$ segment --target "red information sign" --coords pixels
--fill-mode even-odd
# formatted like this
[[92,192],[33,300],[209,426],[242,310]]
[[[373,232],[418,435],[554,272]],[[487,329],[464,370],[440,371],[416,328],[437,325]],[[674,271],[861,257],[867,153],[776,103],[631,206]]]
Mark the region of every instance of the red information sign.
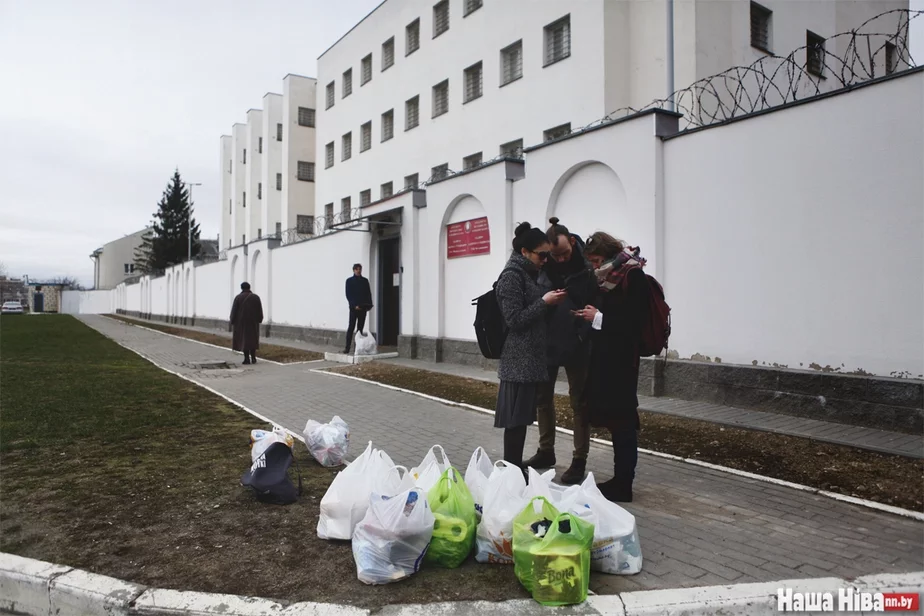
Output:
[[447,258],[454,258],[485,254],[490,254],[490,237],[489,226],[487,217],[447,225]]

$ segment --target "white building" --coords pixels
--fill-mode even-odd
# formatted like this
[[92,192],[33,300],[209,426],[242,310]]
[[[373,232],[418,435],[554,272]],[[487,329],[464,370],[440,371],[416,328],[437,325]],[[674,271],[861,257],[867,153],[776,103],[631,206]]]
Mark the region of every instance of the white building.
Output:
[[94,277],[93,288],[99,290],[113,289],[125,280],[135,277],[135,251],[143,245],[142,238],[150,229],[144,229],[108,243],[94,251],[89,257],[94,260]]
[[[610,0],[510,0],[486,2],[479,0],[390,0],[383,3],[318,58],[318,152],[317,215],[340,221],[354,210],[430,178],[437,178],[569,133],[624,108],[642,108],[667,96],[667,0],[622,2]],[[677,0],[674,4],[674,83],[680,88],[735,66],[747,65],[773,52],[784,55],[809,43],[824,46],[826,37],[846,31],[887,10],[908,7],[907,0],[768,0],[759,4],[745,0]],[[808,66],[801,89],[837,87],[833,80],[823,79],[821,66]],[[829,51],[843,52],[847,39],[828,44]]]
[[287,230],[295,230],[299,225],[313,232],[315,136],[315,79],[290,74],[283,79],[283,95],[268,93],[263,97],[263,109],[252,109],[247,112],[247,122],[233,125],[231,134],[220,137],[222,179],[221,196],[222,219],[221,246],[224,250],[268,237],[282,238]]

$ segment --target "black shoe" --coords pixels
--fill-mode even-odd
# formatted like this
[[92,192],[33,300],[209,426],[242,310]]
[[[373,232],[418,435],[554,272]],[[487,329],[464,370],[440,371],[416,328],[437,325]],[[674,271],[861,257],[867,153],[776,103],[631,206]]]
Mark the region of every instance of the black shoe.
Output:
[[583,480],[585,476],[586,466],[586,459],[573,458],[571,465],[561,476],[560,483],[568,485],[573,485],[580,484]]
[[252,354],[251,358],[251,362],[252,364],[256,364],[257,363],[257,359],[254,354],[253,356]]
[[243,365],[250,365],[251,363],[250,359],[248,358],[244,360]]
[[552,468],[556,465],[556,460],[554,451],[544,451],[540,449],[533,457],[523,462],[522,466],[525,468],[531,467],[538,470]]
[[614,477],[606,482],[596,484],[606,499],[612,502],[623,503],[627,503],[632,502],[633,498],[632,493],[632,486],[631,481],[627,483]]

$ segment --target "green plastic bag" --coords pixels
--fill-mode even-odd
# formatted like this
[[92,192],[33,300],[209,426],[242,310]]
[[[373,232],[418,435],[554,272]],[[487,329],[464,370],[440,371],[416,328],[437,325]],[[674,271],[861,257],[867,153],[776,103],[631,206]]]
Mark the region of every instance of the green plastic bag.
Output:
[[474,546],[476,529],[476,517],[474,500],[461,475],[455,468],[450,467],[443,474],[427,495],[435,519],[432,539],[424,561],[448,568],[458,568],[467,558]]
[[581,603],[586,600],[590,575],[590,552],[593,542],[594,525],[568,513],[559,513],[544,497],[536,497],[514,521],[513,540],[513,552],[516,575],[535,600],[546,606],[555,606]]

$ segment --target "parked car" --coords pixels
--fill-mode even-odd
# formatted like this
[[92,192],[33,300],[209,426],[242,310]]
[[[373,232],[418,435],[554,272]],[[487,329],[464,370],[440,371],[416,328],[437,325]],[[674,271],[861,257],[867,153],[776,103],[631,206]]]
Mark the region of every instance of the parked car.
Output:
[[0,313],[5,314],[22,314],[24,311],[21,302],[17,301],[8,301],[4,302],[0,308]]

